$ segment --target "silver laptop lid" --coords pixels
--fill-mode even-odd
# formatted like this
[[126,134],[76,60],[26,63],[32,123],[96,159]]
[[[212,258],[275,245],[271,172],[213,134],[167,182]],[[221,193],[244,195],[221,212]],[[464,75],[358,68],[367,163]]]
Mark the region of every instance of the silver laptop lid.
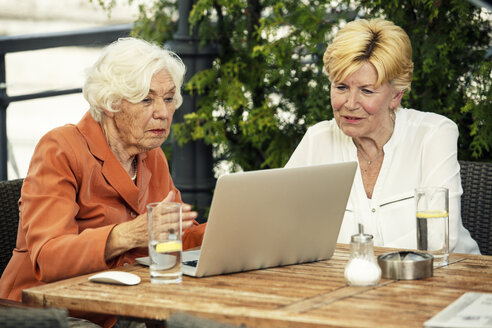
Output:
[[333,254],[357,166],[356,162],[349,162],[293,168],[286,168],[233,173],[219,178],[215,189],[195,277],[206,276],[329,259]]

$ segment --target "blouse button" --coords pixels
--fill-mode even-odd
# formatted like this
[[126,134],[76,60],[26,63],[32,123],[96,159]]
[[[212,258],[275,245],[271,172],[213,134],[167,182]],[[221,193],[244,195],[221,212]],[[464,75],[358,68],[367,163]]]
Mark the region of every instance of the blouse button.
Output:
[[376,211],[376,209],[374,208],[372,208],[372,212],[375,213]]

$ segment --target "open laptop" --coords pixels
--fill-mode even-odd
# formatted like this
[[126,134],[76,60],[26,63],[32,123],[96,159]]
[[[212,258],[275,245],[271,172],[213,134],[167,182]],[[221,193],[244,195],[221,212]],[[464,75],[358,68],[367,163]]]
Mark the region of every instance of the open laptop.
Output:
[[183,273],[190,276],[200,277],[314,261],[329,259],[333,254],[357,166],[354,162],[302,167],[274,169],[235,173],[222,176],[218,179],[211,206],[206,230],[200,251],[183,251]]
[[[222,176],[218,179],[212,201],[206,229],[200,250],[183,251],[183,273],[190,276],[201,277],[329,259],[333,255],[349,195],[357,166],[356,162],[348,162],[292,168],[271,169],[234,173]],[[145,264],[144,259],[137,259],[138,263]]]

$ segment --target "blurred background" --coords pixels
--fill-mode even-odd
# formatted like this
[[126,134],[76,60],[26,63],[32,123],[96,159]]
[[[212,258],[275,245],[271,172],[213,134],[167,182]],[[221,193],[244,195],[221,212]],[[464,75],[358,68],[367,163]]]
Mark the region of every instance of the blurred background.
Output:
[[[329,95],[329,81],[323,71],[322,57],[327,45],[340,27],[356,18],[388,18],[404,29],[412,40],[415,69],[411,92],[405,94],[402,103],[404,107],[439,113],[452,119],[459,126],[458,156],[460,160],[492,161],[492,12],[489,0],[410,1],[390,0],[247,0],[225,1],[192,0],[0,0],[0,36],[76,31],[120,24],[133,25],[132,34],[162,44],[178,53],[187,67],[183,106],[175,114],[172,134],[163,147],[171,167],[171,174],[185,201],[207,209],[217,176],[231,171],[264,169],[283,167],[309,126],[332,117]],[[48,90],[81,88],[85,68],[92,64],[100,52],[100,47],[64,47],[37,51],[6,52],[6,85],[0,85],[9,97]],[[35,145],[48,130],[67,123],[77,123],[88,108],[81,93],[10,103],[7,110],[8,164],[8,179],[25,177]],[[89,43],[94,41],[92,34]]]
[[[116,4],[110,17],[98,6],[87,0],[21,0],[17,1],[0,0],[0,36],[70,31],[115,24],[132,23],[137,17],[138,9],[127,4]],[[40,138],[48,131],[55,127],[68,123],[77,123],[88,108],[87,104],[81,93],[76,94],[15,102],[10,103],[7,113],[7,135],[9,142],[9,150],[8,179],[25,177],[34,148]],[[92,64],[100,53],[100,48],[76,47],[63,47],[43,50],[10,53],[6,55],[6,78],[9,96],[54,89],[78,88],[83,84],[84,69]]]

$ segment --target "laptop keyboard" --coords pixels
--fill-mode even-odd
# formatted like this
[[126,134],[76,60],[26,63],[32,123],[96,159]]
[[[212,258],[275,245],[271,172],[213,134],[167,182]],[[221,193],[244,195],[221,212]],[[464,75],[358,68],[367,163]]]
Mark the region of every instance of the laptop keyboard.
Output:
[[195,267],[197,266],[198,260],[193,260],[191,261],[186,261],[182,263],[185,265]]

